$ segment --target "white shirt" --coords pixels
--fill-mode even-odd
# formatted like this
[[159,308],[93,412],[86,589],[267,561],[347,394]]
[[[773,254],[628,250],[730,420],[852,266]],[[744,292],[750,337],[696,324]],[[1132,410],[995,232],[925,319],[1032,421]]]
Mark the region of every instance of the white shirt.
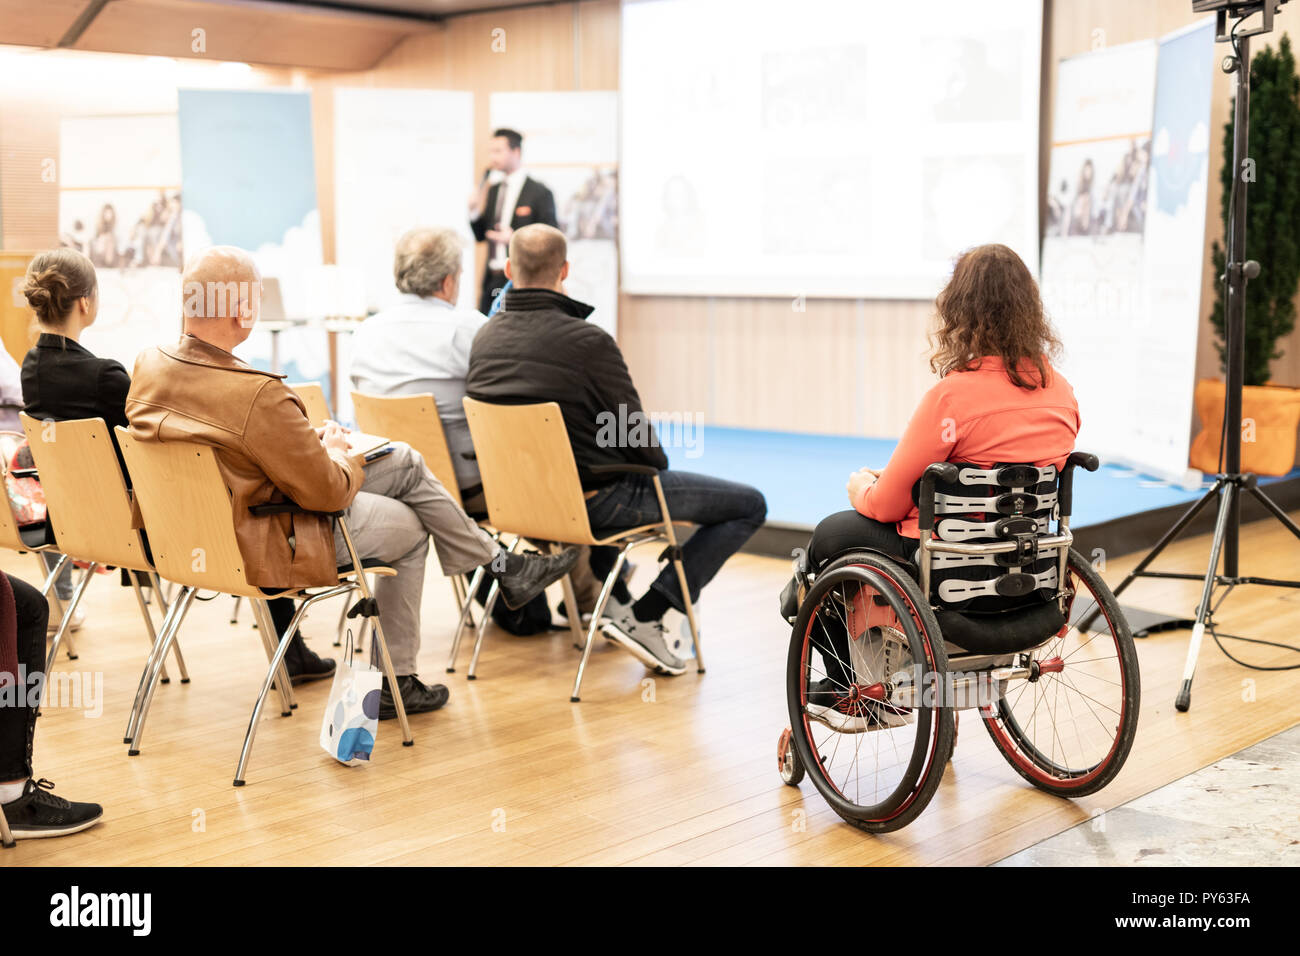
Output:
[[[500,190],[504,190],[504,202],[500,207],[501,213],[499,219],[493,224],[494,228],[508,228],[513,219],[519,196],[528,174],[524,168],[520,167],[511,173],[507,174],[500,185],[497,198],[501,200]],[[506,243],[493,242],[489,263],[489,267],[497,271],[503,271],[508,255],[508,247]]]
[[469,488],[480,483],[477,462],[463,458],[461,453],[474,451],[462,403],[466,393],[465,380],[473,338],[488,319],[475,309],[460,308],[439,298],[403,294],[396,304],[366,319],[353,335],[350,377],[356,390],[370,394],[389,396],[433,393],[460,489]]

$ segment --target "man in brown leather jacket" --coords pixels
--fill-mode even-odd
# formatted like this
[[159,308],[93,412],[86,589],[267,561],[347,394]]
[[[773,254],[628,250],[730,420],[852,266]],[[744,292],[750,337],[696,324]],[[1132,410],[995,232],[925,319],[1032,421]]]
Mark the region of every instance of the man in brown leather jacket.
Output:
[[[576,551],[552,556],[506,554],[455,502],[408,444],[394,442],[391,453],[368,464],[349,452],[345,429],[332,422],[317,432],[308,422],[303,404],[276,374],[256,370],[231,354],[249,336],[258,316],[261,277],[248,254],[230,246],[206,250],[184,275],[184,335],[177,344],[147,350],[138,357],[125,407],[133,436],[143,440],[195,442],[212,446],[231,495],[235,530],[250,583],[267,588],[293,588],[335,581],[337,565],[350,560],[342,538],[325,515],[252,515],[248,506],[289,499],[310,512],[344,511],[360,557],[381,559],[398,573],[378,580],[376,596],[402,698],[408,714],[436,710],[448,699],[445,686],[422,684],[415,675],[420,639],[420,603],[430,534],[444,574],[451,576],[487,565],[500,581],[503,597],[512,608],[526,602],[573,567]],[[380,718],[396,716],[387,682],[381,692]]]

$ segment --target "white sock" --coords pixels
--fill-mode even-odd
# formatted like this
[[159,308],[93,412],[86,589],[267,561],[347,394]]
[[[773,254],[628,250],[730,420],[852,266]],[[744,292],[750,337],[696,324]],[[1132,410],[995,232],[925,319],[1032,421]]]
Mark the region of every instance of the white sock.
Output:
[[23,794],[27,781],[21,781],[21,782],[9,784],[0,784],[0,804],[5,804],[10,803],[20,798]]

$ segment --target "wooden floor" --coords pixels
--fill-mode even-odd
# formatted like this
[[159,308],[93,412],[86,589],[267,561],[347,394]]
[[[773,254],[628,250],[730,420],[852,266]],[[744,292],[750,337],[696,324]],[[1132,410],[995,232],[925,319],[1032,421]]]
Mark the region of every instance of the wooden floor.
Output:
[[[229,625],[230,598],[195,605],[181,635],[193,682],[159,687],[141,756],[128,757],[121,737],[147,645],[133,596],[112,577],[94,582],[86,598],[88,622],[77,636],[78,660],[58,667],[103,677],[102,715],[71,708],[47,710],[36,731],[36,774],[56,781],[58,794],[103,803],[106,820],[90,831],[64,839],[26,842],[0,855],[0,865],[277,864],[983,864],[995,861],[1300,722],[1300,673],[1247,671],[1228,661],[1207,638],[1190,714],[1173,709],[1188,632],[1167,633],[1138,642],[1143,688],[1140,728],[1126,768],[1107,790],[1074,803],[1034,791],[1011,770],[967,711],[955,757],[933,802],[915,824],[899,833],[872,837],[840,822],[808,782],[793,790],[778,779],[774,748],[786,720],[782,678],[788,633],[777,615],[777,595],[789,572],[785,561],[740,555],[707,590],[701,608],[709,673],[653,680],[630,656],[608,645],[595,648],[581,705],[567,700],[577,656],[566,633],[528,639],[490,632],[477,683],[442,673],[452,623],[450,587],[433,573],[425,590],[422,677],[448,681],[452,700],[442,712],[413,718],[416,746],[403,749],[395,722],[383,723],[372,765],[346,769],[323,755],[317,742],[328,682],[299,688],[300,708],[286,720],[273,705],[261,726],[246,788],[231,787],[238,750],[266,660],[245,606],[238,626]],[[1300,592],[1253,588],[1232,595],[1219,614],[1226,630],[1293,643],[1300,639]],[[1300,544],[1273,523],[1248,526],[1243,542],[1243,572],[1275,575],[1300,571]],[[1149,581],[1130,588],[1125,602],[1182,612],[1195,604],[1197,585]],[[1203,568],[1209,544],[1196,538],[1171,549],[1164,567]],[[315,649],[330,653],[337,608],[327,606],[308,623]],[[1291,663],[1284,651],[1237,646],[1240,654],[1260,663]],[[6,552],[0,566],[32,581],[35,560]],[[636,590],[649,578],[654,551],[641,551]],[[1136,558],[1111,561],[1105,576],[1114,584]]]

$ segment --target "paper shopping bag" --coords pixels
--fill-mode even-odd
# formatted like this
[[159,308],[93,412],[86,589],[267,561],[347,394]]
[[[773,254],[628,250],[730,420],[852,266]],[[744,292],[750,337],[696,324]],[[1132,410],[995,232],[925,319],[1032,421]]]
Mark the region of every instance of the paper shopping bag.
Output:
[[382,674],[374,668],[352,664],[350,652],[347,656],[349,663],[339,666],[334,677],[320,731],[320,744],[327,753],[342,763],[350,766],[369,761],[377,735],[380,693]]

